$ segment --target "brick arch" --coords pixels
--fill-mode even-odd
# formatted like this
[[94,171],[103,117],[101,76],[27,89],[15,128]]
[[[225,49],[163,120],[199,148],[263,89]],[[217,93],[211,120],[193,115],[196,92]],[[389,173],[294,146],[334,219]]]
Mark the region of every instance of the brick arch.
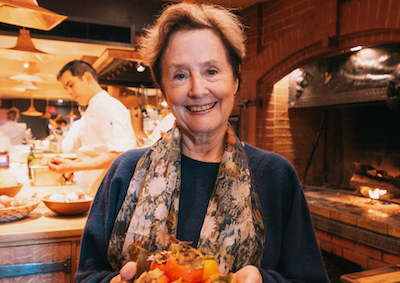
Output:
[[328,50],[319,43],[308,47],[300,51],[288,55],[286,59],[281,61],[271,68],[269,69],[260,70],[259,76],[262,80],[264,84],[274,84],[296,68],[308,63],[319,59],[323,57],[336,55],[342,52],[348,52],[350,48],[359,45],[366,47],[370,47],[392,43],[400,43],[400,29],[391,29],[385,30],[379,29],[377,30],[370,30],[353,34],[348,34],[337,38],[337,47],[333,47]]
[[246,115],[246,126],[247,130],[245,140],[258,146],[262,144],[261,139],[266,139],[265,130],[269,113],[274,106],[270,104],[273,85],[292,70],[316,59],[337,54],[355,45],[374,46],[386,43],[400,42],[400,1],[382,0],[322,0],[318,1],[308,0],[275,0],[257,4],[241,12],[248,28],[248,55],[243,67],[243,82],[241,88],[241,99],[257,100],[257,108]]

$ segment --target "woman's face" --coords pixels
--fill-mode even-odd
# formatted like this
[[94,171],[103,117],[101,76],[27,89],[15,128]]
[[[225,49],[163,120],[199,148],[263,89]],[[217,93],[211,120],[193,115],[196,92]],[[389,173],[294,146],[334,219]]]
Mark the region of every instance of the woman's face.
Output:
[[214,135],[226,130],[228,119],[234,105],[234,96],[238,87],[238,79],[235,78],[224,47],[219,37],[210,30],[205,29],[179,31],[172,35],[162,58],[162,82],[165,97],[181,129],[192,135]]

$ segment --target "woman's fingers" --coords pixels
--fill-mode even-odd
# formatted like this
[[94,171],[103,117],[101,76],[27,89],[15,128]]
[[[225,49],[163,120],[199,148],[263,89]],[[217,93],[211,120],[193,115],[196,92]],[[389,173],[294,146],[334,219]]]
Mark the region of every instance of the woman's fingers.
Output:
[[123,266],[120,271],[120,274],[122,282],[126,281],[127,282],[128,282],[133,279],[136,273],[136,262],[130,261]]

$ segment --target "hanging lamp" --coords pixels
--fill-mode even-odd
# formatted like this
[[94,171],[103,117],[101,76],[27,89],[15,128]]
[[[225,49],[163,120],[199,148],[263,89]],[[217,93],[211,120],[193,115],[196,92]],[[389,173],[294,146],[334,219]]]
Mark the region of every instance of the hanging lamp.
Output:
[[0,22],[30,28],[48,31],[55,27],[68,17],[63,15],[58,14],[46,9],[39,6],[36,0],[0,0]]
[[30,36],[30,30],[20,29],[19,34],[16,45],[11,48],[5,48],[0,50],[0,57],[7,59],[23,61],[28,62],[45,62],[49,60],[53,55],[49,54],[37,49],[34,45]]
[[45,115],[44,113],[41,117],[40,115],[40,118],[51,118],[51,113],[48,111],[49,107],[49,100],[47,96],[46,103],[46,108]]
[[23,68],[25,69],[23,71],[21,74],[14,75],[9,77],[9,79],[24,81],[38,82],[42,82],[43,80],[42,78],[35,74],[40,73],[39,67],[38,69],[36,62],[27,62],[28,66]]
[[23,92],[27,90],[38,90],[39,88],[34,82],[28,81],[22,81],[22,83],[16,86],[10,88],[17,91]]
[[33,99],[33,95],[31,98],[31,103],[28,109],[20,114],[22,114],[22,115],[34,117],[38,117],[43,115],[43,113],[36,110],[34,106]]

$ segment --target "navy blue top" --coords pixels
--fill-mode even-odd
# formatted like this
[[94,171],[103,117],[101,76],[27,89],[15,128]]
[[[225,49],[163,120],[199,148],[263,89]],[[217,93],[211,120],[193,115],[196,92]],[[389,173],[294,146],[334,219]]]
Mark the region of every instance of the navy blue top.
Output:
[[[278,154],[262,150],[249,145],[245,144],[246,153],[248,157],[263,211],[266,230],[266,236],[262,262],[259,268],[264,283],[282,283],[293,282],[322,283],[329,282],[319,248],[317,244],[307,204],[296,173],[290,162]],[[81,248],[79,266],[75,276],[77,282],[108,282],[119,273],[113,270],[107,258],[108,245],[114,221],[123,202],[137,162],[147,149],[138,149],[122,153],[111,165],[98,191],[92,206],[84,231]],[[179,220],[180,240],[185,241],[189,240],[194,241],[198,236],[198,232],[189,233],[189,226],[201,227],[205,212],[203,208],[203,213],[195,214],[183,220]],[[191,178],[185,170],[190,170],[183,164],[181,178]],[[207,206],[209,197],[202,195],[202,206]],[[187,189],[188,179],[183,183],[183,194],[190,193]],[[179,218],[189,209],[182,205]],[[189,198],[198,198],[198,192],[194,192]],[[194,199],[192,203],[197,205],[200,200]],[[210,176],[204,179],[215,180],[215,177]],[[187,196],[182,195],[184,200],[188,201]],[[190,182],[189,188],[194,188]]]
[[209,163],[198,161],[182,155],[181,166],[182,170],[181,177],[181,189],[180,196],[179,211],[184,213],[178,213],[177,239],[184,239],[191,242],[193,247],[196,247],[199,238],[200,232],[207,208],[209,200],[211,196],[217,176],[219,168],[219,163]]

